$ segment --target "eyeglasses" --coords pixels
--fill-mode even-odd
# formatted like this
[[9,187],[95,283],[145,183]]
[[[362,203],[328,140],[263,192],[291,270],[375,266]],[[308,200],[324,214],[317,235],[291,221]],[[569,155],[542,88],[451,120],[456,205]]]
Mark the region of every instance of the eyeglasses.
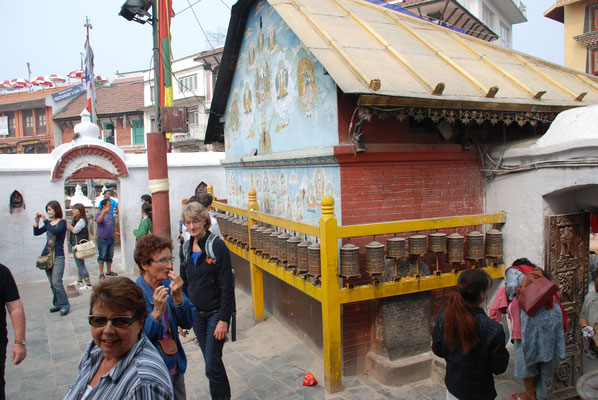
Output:
[[171,258],[167,258],[159,260],[153,260],[151,261],[162,265],[173,264],[175,259],[174,257],[169,257]]
[[94,315],[89,315],[88,320],[90,325],[96,327],[103,327],[110,321],[114,327],[118,328],[122,328],[130,326],[134,322],[139,319],[139,316],[117,316],[109,318],[104,316]]

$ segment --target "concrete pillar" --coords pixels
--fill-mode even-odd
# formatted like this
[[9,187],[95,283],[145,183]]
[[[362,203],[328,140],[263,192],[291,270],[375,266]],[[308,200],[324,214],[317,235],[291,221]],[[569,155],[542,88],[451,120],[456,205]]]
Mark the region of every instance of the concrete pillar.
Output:
[[169,190],[167,160],[167,140],[164,134],[156,132],[151,132],[147,134],[148,175],[149,181],[149,187],[152,198],[153,230],[154,234],[167,237],[171,237],[169,201]]

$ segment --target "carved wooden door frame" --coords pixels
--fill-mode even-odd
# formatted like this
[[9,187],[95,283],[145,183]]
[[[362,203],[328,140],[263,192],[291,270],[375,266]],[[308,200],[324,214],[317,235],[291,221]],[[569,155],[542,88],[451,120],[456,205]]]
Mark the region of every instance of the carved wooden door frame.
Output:
[[559,285],[559,295],[568,318],[569,326],[565,333],[566,347],[566,359],[557,365],[554,377],[552,391],[550,399],[567,399],[578,396],[574,386],[582,373],[582,337],[578,321],[584,298],[588,290],[589,272],[589,213],[576,213],[550,216],[545,217],[545,267],[552,280]]

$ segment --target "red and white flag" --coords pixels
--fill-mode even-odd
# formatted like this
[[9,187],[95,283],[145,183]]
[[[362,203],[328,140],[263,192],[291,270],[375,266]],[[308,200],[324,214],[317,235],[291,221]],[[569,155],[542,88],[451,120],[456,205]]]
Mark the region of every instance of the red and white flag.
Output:
[[96,89],[94,79],[94,74],[93,70],[94,64],[94,56],[88,37],[85,45],[86,49],[85,66],[85,80],[87,95],[87,106],[86,108],[91,115],[91,122],[95,123],[97,122],[96,111]]

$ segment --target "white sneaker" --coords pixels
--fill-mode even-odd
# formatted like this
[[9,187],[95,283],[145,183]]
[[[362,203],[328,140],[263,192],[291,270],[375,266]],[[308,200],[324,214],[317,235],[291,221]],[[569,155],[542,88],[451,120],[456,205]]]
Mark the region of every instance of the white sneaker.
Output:
[[79,290],[91,290],[93,289],[92,286],[85,284],[83,286],[79,287]]
[[85,285],[83,281],[79,281],[77,280],[67,285],[72,286],[79,287]]

